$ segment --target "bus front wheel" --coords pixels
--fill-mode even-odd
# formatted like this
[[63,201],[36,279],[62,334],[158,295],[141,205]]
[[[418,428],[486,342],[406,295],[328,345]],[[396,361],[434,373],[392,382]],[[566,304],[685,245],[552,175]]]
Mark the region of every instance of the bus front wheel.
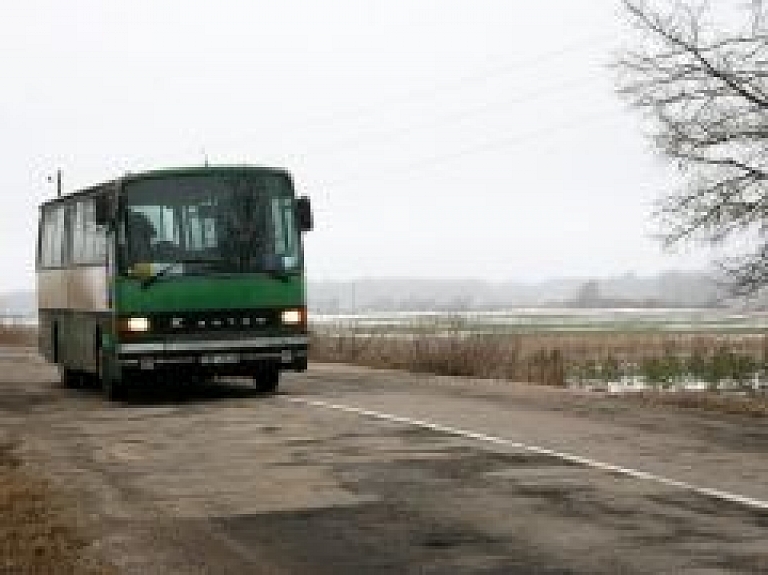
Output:
[[106,398],[110,401],[115,401],[120,399],[124,395],[125,385],[119,373],[115,373],[113,357],[102,349],[98,350],[98,364],[97,369],[103,393]]
[[107,376],[101,380],[102,390],[106,398],[110,401],[115,401],[119,400],[124,396],[125,386],[122,381],[112,377]]
[[278,364],[267,364],[258,370],[254,377],[254,384],[257,390],[261,393],[274,393],[278,390],[280,375],[280,369]]

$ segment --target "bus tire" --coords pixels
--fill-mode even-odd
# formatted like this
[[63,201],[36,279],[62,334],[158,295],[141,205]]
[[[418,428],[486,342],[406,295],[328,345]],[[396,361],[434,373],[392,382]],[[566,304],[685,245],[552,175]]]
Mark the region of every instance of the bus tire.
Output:
[[82,374],[76,371],[66,367],[62,366],[60,370],[61,381],[64,387],[72,389],[73,388],[77,388],[82,386],[83,380]]
[[122,398],[124,394],[125,385],[121,378],[117,376],[114,370],[114,363],[111,356],[102,348],[98,350],[98,362],[97,369],[102,391],[106,399],[110,401],[116,401]]
[[120,380],[109,376],[106,376],[101,380],[102,390],[106,399],[110,401],[118,401],[124,397],[125,387],[124,383]]
[[280,367],[276,364],[269,364],[261,368],[254,377],[254,385],[258,392],[263,393],[276,393],[279,385],[280,375]]

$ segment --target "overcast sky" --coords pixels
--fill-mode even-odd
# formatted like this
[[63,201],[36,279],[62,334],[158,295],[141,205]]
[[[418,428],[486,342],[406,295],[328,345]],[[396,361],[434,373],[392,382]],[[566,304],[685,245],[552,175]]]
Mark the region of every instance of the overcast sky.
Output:
[[567,276],[594,276],[704,268],[711,254],[694,250],[663,254],[649,218],[653,199],[671,188],[674,180],[643,139],[640,119],[616,98],[610,62],[624,34],[616,0],[556,0],[532,2],[501,0],[366,0],[202,2],[189,1],[73,2],[29,0],[5,4],[0,15],[0,194],[0,290],[32,287],[37,204],[56,193],[46,178],[62,167],[66,191],[146,168],[213,163],[245,163],[285,166],[294,173],[300,191],[313,199],[317,226],[305,239],[309,277],[316,280],[390,276],[451,277],[528,281]]

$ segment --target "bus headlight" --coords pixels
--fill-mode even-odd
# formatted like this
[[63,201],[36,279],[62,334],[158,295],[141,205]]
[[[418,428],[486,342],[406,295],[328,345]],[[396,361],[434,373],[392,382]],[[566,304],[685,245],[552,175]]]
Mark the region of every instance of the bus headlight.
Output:
[[150,327],[150,322],[148,318],[144,317],[129,317],[125,323],[126,330],[130,332],[145,332],[149,331]]
[[284,325],[298,325],[303,323],[303,313],[301,309],[291,309],[282,311],[281,320]]

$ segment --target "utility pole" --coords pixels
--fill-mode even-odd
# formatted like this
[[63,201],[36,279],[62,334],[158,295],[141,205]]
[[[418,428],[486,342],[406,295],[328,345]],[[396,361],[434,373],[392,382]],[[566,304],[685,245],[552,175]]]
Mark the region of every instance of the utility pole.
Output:
[[[57,169],[56,178],[56,183],[57,197],[61,197],[62,193],[62,188],[61,169]],[[53,183],[53,176],[49,175],[48,174],[47,179],[47,183]]]
[[753,20],[753,35],[759,34],[762,27],[763,21],[763,6],[764,0],[752,0]]

